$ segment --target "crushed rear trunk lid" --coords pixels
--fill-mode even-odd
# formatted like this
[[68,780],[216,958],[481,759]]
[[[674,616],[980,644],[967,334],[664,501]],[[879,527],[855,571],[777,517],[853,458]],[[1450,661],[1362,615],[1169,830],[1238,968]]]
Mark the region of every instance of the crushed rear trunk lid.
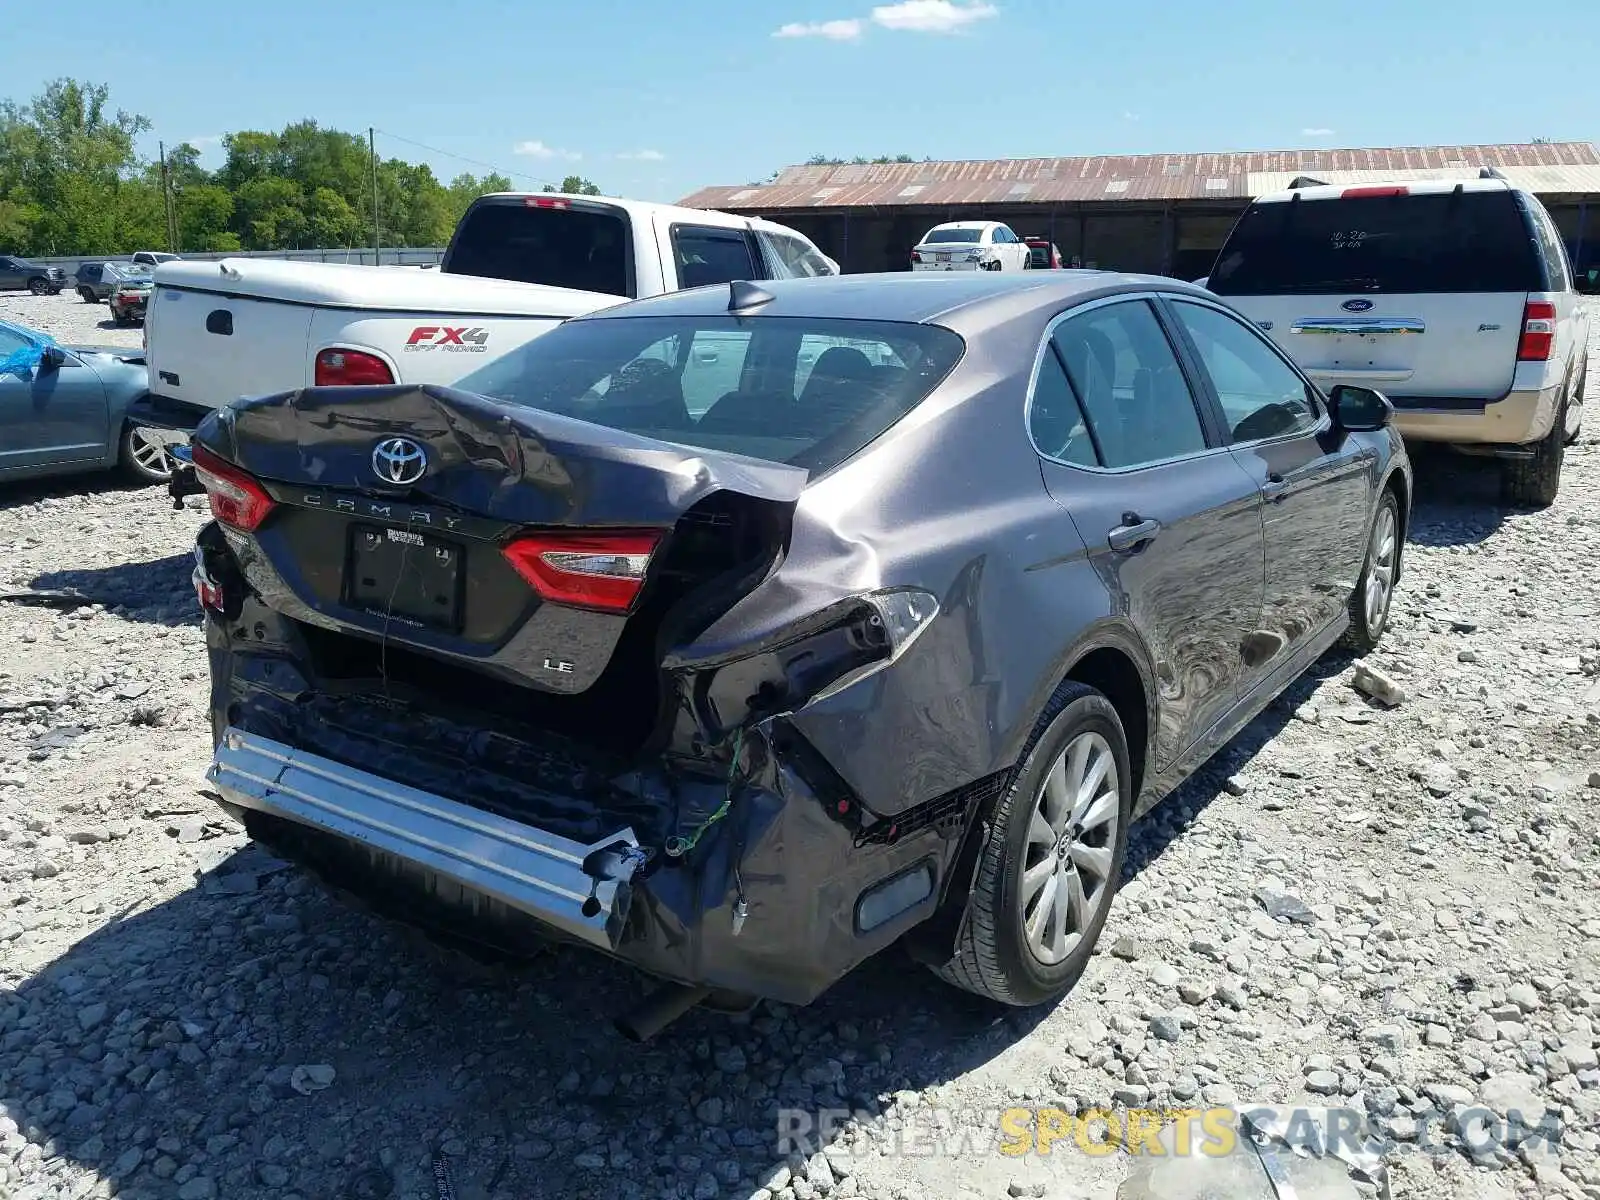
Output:
[[271,500],[258,528],[230,530],[246,578],[267,603],[295,619],[344,632],[402,642],[473,664],[505,679],[558,693],[584,692],[605,673],[625,641],[630,670],[656,672],[667,621],[675,631],[710,619],[765,573],[785,545],[793,507],[809,475],[804,469],[656,440],[550,413],[434,386],[311,388],[239,403],[212,415],[196,432],[197,464],[224,478],[236,467]]

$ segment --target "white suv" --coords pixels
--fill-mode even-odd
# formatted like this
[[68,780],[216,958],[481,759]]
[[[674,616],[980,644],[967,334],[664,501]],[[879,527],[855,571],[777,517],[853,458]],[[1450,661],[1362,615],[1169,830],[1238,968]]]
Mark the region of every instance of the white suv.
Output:
[[1489,167],[1476,178],[1348,187],[1308,184],[1255,199],[1231,232],[1205,285],[1253,320],[1325,388],[1346,382],[1386,393],[1395,406],[1395,425],[1408,440],[1447,443],[1462,451],[1505,459],[1505,496],[1512,503],[1545,506],[1556,497],[1565,447],[1578,437],[1585,383],[1588,322],[1559,233],[1542,203]]

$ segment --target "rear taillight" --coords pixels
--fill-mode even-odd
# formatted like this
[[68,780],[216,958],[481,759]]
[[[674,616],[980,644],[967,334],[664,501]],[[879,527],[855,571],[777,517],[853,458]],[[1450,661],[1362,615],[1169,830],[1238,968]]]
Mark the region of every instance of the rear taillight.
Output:
[[1556,326],[1556,310],[1553,302],[1540,300],[1528,300],[1525,305],[1522,330],[1518,351],[1518,361],[1548,361],[1552,352]]
[[655,531],[592,531],[579,534],[552,531],[522,535],[505,546],[502,552],[513,567],[545,599],[553,603],[614,613],[627,613],[638,598],[652,556],[662,535]]
[[1373,186],[1369,187],[1353,187],[1344,189],[1341,193],[1341,198],[1364,198],[1405,196],[1409,194],[1408,188],[1403,186]]
[[910,255],[910,261],[913,263],[921,263],[922,259],[920,253],[917,251],[913,250]]
[[212,513],[220,523],[242,532],[254,532],[275,507],[275,503],[258,482],[245,472],[199,446],[193,448],[193,460],[197,479],[206,492]]
[[395,380],[389,366],[377,356],[361,351],[342,348],[331,348],[320,351],[316,356],[314,370],[314,382],[316,386],[358,386],[392,384]]

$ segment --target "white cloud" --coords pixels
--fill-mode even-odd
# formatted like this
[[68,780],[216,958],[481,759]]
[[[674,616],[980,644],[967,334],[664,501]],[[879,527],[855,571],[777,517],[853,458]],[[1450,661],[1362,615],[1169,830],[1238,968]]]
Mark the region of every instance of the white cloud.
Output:
[[895,4],[875,7],[870,18],[876,24],[889,30],[940,34],[956,32],[977,21],[997,16],[999,10],[995,5],[978,0],[972,3],[955,3],[950,0],[903,0]]
[[224,136],[219,134],[194,137],[187,139],[188,143],[198,149],[203,150],[213,146],[218,146],[222,144]]
[[1308,127],[1301,130],[1302,136],[1309,137],[1327,137],[1332,136],[1335,132],[1333,129],[1324,127]]
[[538,140],[528,140],[517,143],[513,148],[513,152],[518,155],[547,160],[579,161],[582,157],[580,153],[554,148]]
[[1123,111],[1122,118],[1127,121],[1136,122],[1140,120],[1140,118],[1138,114],[1131,111]]
[[664,162],[666,157],[662,152],[652,149],[644,149],[636,152],[626,152],[617,154],[616,157],[621,160],[645,162]]
[[863,21],[859,19],[839,19],[819,22],[802,23],[798,22],[785,24],[771,35],[777,38],[805,38],[814,37],[837,41],[848,41],[858,39],[862,32]]

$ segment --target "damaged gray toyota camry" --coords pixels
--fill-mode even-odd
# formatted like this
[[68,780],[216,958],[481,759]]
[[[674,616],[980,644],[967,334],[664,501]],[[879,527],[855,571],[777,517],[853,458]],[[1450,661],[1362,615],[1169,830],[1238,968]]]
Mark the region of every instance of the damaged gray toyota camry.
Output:
[[576,318],[448,388],[425,386],[320,387],[234,403],[199,427],[192,454],[214,516],[197,541],[195,581],[206,616],[218,795],[253,837],[367,906],[437,935],[521,955],[554,938],[597,948],[665,981],[660,1000],[626,1028],[642,1038],[697,1001],[810,1001],[865,958],[897,942],[951,983],[1011,1005],[1045,1003],[1072,987],[1106,922],[1132,823],[1338,641],[1364,653],[1385,628],[1410,511],[1411,470],[1384,396],[1360,387],[1321,392],[1257,330],[1204,291],[1175,280],[1094,272],[854,276],[700,288]]

